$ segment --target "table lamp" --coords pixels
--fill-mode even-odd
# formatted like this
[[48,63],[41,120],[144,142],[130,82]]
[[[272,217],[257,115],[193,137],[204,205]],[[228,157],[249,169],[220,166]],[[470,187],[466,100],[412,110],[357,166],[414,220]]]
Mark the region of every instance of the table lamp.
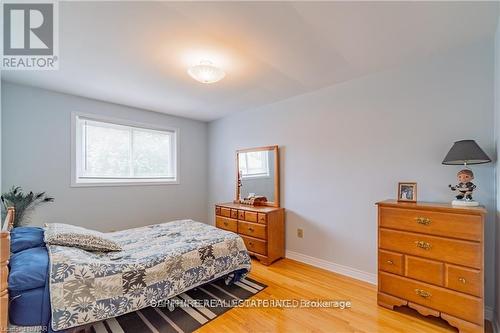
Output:
[[472,196],[473,190],[477,187],[472,182],[474,175],[468,166],[470,165],[488,163],[492,161],[474,140],[461,140],[455,142],[441,163],[445,165],[464,165],[464,169],[460,170],[457,174],[458,184],[454,186],[449,185],[450,190],[457,192],[456,199],[452,201],[452,205],[457,206],[479,206],[478,202],[473,200]]

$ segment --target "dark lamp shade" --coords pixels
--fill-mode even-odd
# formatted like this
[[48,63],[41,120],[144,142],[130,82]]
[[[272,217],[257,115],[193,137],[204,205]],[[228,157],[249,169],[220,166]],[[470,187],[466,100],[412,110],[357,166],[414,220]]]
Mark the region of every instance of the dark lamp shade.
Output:
[[486,154],[479,146],[474,140],[462,140],[454,143],[441,164],[450,165],[462,165],[466,164],[470,165],[475,164],[479,164],[491,162],[491,160]]

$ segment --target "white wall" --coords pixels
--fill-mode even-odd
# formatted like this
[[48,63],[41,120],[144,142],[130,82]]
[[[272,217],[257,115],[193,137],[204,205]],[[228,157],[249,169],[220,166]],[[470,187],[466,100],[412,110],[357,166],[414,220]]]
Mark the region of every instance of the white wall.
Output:
[[[55,202],[36,210],[31,222],[38,225],[47,222],[65,222],[103,230],[119,229],[167,221],[180,218],[190,218],[201,221],[206,221],[207,183],[207,123],[195,121],[64,94],[3,82],[2,87],[2,140],[3,192],[13,185],[21,185],[25,190],[44,191],[55,197]],[[180,129],[180,185],[166,185],[76,188],[70,187],[70,113],[76,111],[99,114],[134,121],[176,127]]]
[[[440,165],[442,160],[454,141],[461,139],[475,139],[490,156],[493,152],[493,46],[491,40],[462,48],[436,58],[422,59],[420,63],[374,74],[253,110],[234,115],[209,123],[209,212],[213,222],[213,203],[232,200],[234,195],[234,158],[236,149],[277,144],[281,147],[280,151],[282,206],[286,208],[286,249],[293,251],[374,274],[376,270],[377,226],[375,202],[396,197],[397,181],[418,181],[418,200],[448,202],[453,198],[447,184],[453,184],[458,167]],[[489,213],[486,229],[486,305],[493,306],[494,226],[495,199],[494,194],[494,166],[490,164],[474,167],[478,189],[475,198],[488,207]],[[296,228],[304,228],[304,239],[296,238]]]

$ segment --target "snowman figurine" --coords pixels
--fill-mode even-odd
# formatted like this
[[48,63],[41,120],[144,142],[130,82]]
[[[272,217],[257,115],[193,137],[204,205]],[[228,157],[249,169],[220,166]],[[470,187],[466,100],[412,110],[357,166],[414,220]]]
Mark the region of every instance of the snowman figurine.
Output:
[[452,205],[459,206],[477,206],[480,204],[472,199],[472,194],[476,186],[472,181],[474,179],[474,175],[472,171],[468,169],[463,169],[457,173],[458,184],[454,186],[450,185],[449,184],[449,188],[453,191],[457,191],[456,200],[452,200]]

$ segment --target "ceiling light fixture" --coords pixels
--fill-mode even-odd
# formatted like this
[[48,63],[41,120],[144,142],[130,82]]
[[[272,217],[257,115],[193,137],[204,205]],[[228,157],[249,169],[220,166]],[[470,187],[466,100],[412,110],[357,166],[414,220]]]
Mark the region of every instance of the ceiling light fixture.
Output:
[[201,61],[200,64],[190,67],[187,71],[190,76],[194,79],[202,83],[214,83],[219,81],[225,77],[226,73],[220,68],[214,65],[209,61]]

